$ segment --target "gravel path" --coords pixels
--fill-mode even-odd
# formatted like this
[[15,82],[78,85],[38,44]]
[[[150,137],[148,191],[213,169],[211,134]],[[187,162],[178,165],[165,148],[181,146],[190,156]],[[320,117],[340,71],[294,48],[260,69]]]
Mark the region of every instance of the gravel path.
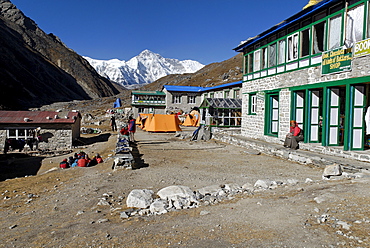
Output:
[[[321,179],[322,169],[307,166],[263,155],[253,155],[245,149],[212,140],[192,142],[187,139],[176,138],[173,134],[157,134],[140,131],[135,135],[138,141],[134,150],[140,169],[111,171],[112,161],[110,157],[116,141],[116,135],[112,133],[107,141],[99,142],[80,148],[90,154],[98,152],[103,155],[105,163],[89,168],[54,169],[65,156],[45,158],[36,176],[7,180],[0,183],[0,216],[1,240],[0,247],[351,247],[369,247],[370,219],[368,207],[370,197],[368,178],[351,180],[346,179],[326,181]],[[285,182],[289,179],[296,179],[299,184],[279,186],[275,189],[265,190],[257,190],[253,194],[247,193],[237,195],[233,198],[217,204],[192,209],[176,211],[157,216],[135,216],[128,219],[121,219],[119,213],[126,209],[125,199],[132,189],[150,189],[155,192],[170,185],[184,185],[196,190],[206,186],[235,183],[241,186],[247,183],[253,184],[259,179]],[[99,207],[98,203],[104,196],[111,205]],[[307,177],[313,181],[306,183]]]

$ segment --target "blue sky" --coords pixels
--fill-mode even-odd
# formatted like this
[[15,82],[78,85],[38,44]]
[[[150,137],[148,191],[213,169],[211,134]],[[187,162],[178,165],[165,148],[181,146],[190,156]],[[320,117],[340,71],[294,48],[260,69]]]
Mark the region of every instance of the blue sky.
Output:
[[107,1],[97,0],[11,0],[24,14],[32,19],[47,33],[52,33],[59,37],[66,45],[81,55],[97,59],[108,59],[117,58],[121,60],[128,60],[146,49],[159,54],[167,58],[175,58],[180,60],[191,59],[206,64],[227,60],[237,54],[233,49],[243,40],[258,34],[298,12],[310,1],[306,0],[197,0],[111,0]]

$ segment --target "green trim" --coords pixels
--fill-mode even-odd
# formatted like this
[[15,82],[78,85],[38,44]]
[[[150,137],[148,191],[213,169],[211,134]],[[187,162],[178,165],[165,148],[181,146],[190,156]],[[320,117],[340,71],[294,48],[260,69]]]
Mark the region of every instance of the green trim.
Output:
[[351,116],[350,105],[354,104],[353,103],[351,95],[351,87],[348,83],[348,85],[346,85],[346,99],[350,99],[348,100],[350,101],[346,100],[352,104],[346,104],[345,107],[345,116],[344,127],[345,125],[344,132],[344,150],[347,151],[349,150],[351,146],[350,143],[350,133],[349,129],[351,128],[345,128],[352,126]]
[[132,91],[132,95],[167,95],[164,92],[160,91]]

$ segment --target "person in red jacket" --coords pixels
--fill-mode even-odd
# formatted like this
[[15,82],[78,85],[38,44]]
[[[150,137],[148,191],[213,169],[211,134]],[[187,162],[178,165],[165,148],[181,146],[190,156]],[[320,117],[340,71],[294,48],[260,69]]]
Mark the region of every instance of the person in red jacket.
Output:
[[85,159],[85,156],[82,156],[78,161],[77,163],[78,167],[87,167],[87,163],[89,162]]
[[299,128],[297,123],[295,120],[291,120],[290,123],[290,130],[286,137],[284,144],[284,147],[293,149],[297,149],[298,147],[298,142],[303,140],[303,130]]

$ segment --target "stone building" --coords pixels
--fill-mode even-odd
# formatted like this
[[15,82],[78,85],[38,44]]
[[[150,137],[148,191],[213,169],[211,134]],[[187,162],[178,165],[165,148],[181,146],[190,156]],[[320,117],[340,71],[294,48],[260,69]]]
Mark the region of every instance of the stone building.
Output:
[[289,120],[296,120],[304,131],[304,140],[302,146],[307,149],[329,153],[343,153],[343,151],[364,150],[369,148],[370,142],[370,83],[370,27],[369,0],[323,0],[311,5],[307,5],[303,10],[265,31],[239,44],[234,50],[244,54],[244,69],[242,93],[243,97],[242,116],[243,114],[242,132],[244,136],[281,144],[289,130]]
[[0,111],[0,148],[3,152],[6,142],[16,144],[20,142],[27,142],[39,137],[38,148],[41,150],[47,150],[51,151],[71,149],[74,140],[80,137],[81,116],[79,112],[67,112],[69,113],[50,111]]
[[131,103],[133,114],[136,118],[137,117],[139,113],[152,114],[165,114],[166,102],[166,95],[164,92],[160,91],[132,91],[131,96],[132,94],[132,103]]
[[166,112],[169,113],[173,112],[174,113],[181,111],[185,113],[189,113],[192,109],[192,108],[197,107],[201,104],[202,98],[201,99],[203,87],[188,86],[168,85],[163,85],[163,91],[166,95]]

